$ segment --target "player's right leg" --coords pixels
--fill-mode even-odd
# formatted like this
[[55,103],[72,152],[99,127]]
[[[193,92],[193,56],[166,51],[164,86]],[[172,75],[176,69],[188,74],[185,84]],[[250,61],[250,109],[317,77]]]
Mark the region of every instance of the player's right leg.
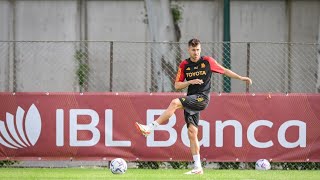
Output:
[[143,125],[137,122],[136,121],[135,126],[138,131],[140,131],[140,133],[146,137],[147,137],[151,132],[150,128],[146,125]]
[[141,123],[136,122],[135,125],[138,131],[144,135],[144,136],[148,136],[158,125],[162,124],[168,120],[174,113],[177,109],[179,109],[183,108],[181,101],[177,98],[172,100],[168,108],[162,113],[158,119],[151,123],[147,125],[139,124]]

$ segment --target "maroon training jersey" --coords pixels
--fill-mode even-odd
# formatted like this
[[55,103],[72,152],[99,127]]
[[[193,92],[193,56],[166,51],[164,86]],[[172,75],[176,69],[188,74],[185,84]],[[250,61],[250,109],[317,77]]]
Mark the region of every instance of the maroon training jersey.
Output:
[[216,62],[212,57],[208,56],[202,56],[196,63],[191,61],[190,58],[182,61],[179,66],[178,72],[176,78],[176,82],[182,82],[186,79],[187,81],[195,79],[199,79],[203,80],[204,83],[200,85],[198,84],[192,85],[192,84],[188,86],[188,95],[199,94],[203,94],[207,95],[210,93],[211,85],[211,80],[212,72],[221,73],[219,74],[224,74],[224,69],[219,65]]

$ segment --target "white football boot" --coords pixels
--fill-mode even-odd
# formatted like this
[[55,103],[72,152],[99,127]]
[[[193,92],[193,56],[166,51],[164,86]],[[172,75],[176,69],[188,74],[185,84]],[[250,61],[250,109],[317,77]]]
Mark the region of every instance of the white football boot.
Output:
[[143,135],[146,137],[151,133],[150,129],[147,125],[143,125],[137,122],[136,121],[135,125],[138,131],[140,131],[142,134]]
[[190,175],[203,174],[203,168],[201,167],[199,168],[195,168],[192,170],[188,172],[187,172],[183,174]]

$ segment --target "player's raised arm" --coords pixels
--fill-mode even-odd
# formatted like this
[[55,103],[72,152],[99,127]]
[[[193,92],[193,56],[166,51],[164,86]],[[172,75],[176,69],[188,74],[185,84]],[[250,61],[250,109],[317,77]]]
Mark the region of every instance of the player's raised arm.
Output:
[[245,77],[241,76],[234,72],[229,69],[228,69],[224,67],[211,57],[207,56],[204,57],[204,59],[209,61],[210,65],[211,71],[223,74],[231,78],[237,79],[247,82],[248,84],[252,84],[252,80],[248,77]]
[[226,69],[225,67],[225,73],[223,74],[231,78],[238,79],[244,81],[249,84],[251,85],[252,84],[252,80],[248,77],[245,77],[241,76],[234,72],[229,69]]
[[232,71],[231,70],[224,67],[220,64],[217,62],[215,62],[217,66],[219,66],[224,69],[224,73],[223,74],[231,78],[238,79],[244,81],[249,84],[251,85],[252,84],[252,80],[248,77],[244,77],[239,75],[236,73]]

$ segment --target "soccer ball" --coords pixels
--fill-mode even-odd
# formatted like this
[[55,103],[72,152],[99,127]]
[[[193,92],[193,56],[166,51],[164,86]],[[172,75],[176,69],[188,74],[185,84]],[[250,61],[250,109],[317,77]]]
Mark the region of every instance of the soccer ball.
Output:
[[127,164],[125,160],[121,158],[115,158],[117,159],[113,159],[110,164],[110,169],[113,174],[124,174],[126,172],[127,168]]
[[260,160],[256,161],[255,165],[255,169],[258,170],[267,170],[271,169],[271,166],[268,160],[266,159],[258,159]]

